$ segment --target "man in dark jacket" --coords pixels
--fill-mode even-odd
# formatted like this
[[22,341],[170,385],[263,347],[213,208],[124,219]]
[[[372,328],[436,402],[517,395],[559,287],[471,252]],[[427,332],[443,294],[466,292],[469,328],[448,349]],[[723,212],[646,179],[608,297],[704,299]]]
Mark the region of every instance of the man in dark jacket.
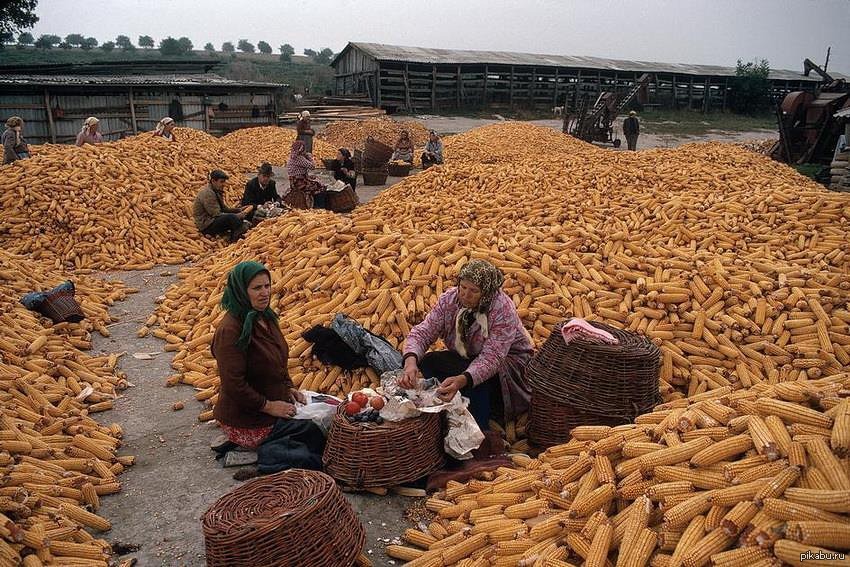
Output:
[[253,222],[254,213],[261,204],[272,202],[283,202],[277,192],[275,182],[273,178],[273,170],[271,164],[265,162],[258,168],[258,175],[246,183],[245,189],[241,201],[242,206],[254,205],[254,208],[246,219]]
[[200,190],[193,204],[193,215],[195,223],[199,231],[206,235],[216,235],[229,233],[231,243],[237,241],[252,225],[244,219],[253,211],[254,207],[234,208],[228,207],[224,200],[224,186],[228,177],[222,170],[213,170],[210,174],[210,183]]
[[628,150],[635,151],[639,134],[639,122],[636,116],[636,111],[629,111],[629,117],[623,121],[623,132],[627,141]]

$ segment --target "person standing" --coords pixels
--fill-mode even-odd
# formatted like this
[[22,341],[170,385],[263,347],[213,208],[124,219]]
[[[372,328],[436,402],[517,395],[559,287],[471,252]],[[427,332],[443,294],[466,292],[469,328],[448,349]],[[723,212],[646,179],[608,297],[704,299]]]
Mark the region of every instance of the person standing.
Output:
[[629,111],[629,117],[623,121],[623,132],[626,138],[628,150],[636,151],[637,141],[639,134],[639,122],[636,116],[636,111]]
[[87,118],[84,122],[82,129],[78,134],[76,140],[76,146],[82,146],[85,144],[99,144],[103,142],[102,134],[99,131],[99,119],[92,116]]
[[30,157],[28,146],[23,136],[23,128],[24,122],[22,118],[17,116],[13,116],[6,120],[6,129],[2,135],[2,141],[4,153],[3,163],[8,164],[21,159],[25,159]]
[[305,148],[305,153],[312,154],[314,131],[311,124],[309,111],[306,110],[300,113],[296,128],[297,134],[297,140],[303,141]]
[[228,178],[227,174],[220,170],[213,170],[210,174],[208,184],[200,190],[193,204],[193,213],[194,221],[199,231],[206,235],[213,236],[229,232],[230,243],[236,242],[252,225],[244,220],[254,209],[253,205],[241,209],[228,207],[224,200],[224,186]]

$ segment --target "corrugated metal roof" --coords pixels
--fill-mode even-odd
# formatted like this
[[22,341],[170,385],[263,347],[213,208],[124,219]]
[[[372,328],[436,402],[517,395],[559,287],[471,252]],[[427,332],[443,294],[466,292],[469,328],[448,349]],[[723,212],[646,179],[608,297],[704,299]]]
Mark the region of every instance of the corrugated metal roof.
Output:
[[238,87],[280,88],[289,86],[285,84],[248,81],[234,81],[209,72],[204,74],[171,74],[149,75],[77,75],[73,74],[63,75],[7,74],[0,74],[0,85],[29,86],[159,86],[184,87],[201,87],[205,86]]
[[[332,64],[347,50],[352,47],[359,49],[378,60],[413,63],[438,64],[493,64],[562,67],[642,73],[672,73],[688,75],[715,76],[735,76],[737,70],[733,67],[652,62],[610,59],[594,57],[521,53],[498,51],[456,50],[402,46],[372,43],[350,42],[346,47],[334,60]],[[819,82],[821,78],[804,76],[801,72],[787,70],[771,69],[769,79]],[[842,74],[830,73],[836,78],[843,78]]]

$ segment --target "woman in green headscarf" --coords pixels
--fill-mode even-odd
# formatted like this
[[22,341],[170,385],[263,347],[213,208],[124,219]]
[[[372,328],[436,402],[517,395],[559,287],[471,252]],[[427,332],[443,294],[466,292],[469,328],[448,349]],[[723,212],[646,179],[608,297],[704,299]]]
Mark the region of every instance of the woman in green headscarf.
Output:
[[295,401],[304,403],[304,395],[294,388],[288,373],[288,347],[277,323],[277,315],[270,307],[271,279],[269,269],[257,262],[250,261],[237,264],[229,274],[221,305],[227,312],[216,328],[211,350],[217,362],[221,381],[219,397],[214,410],[214,416],[231,442],[254,450],[271,432],[276,421],[280,418],[288,419],[296,414]]

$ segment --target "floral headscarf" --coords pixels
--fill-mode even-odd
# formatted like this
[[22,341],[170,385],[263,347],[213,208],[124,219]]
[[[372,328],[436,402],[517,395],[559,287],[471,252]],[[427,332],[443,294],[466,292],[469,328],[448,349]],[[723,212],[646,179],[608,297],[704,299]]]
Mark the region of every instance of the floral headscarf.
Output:
[[460,307],[455,324],[456,335],[455,340],[455,348],[460,355],[466,357],[467,349],[466,341],[469,330],[473,323],[477,321],[481,327],[483,335],[487,337],[489,332],[487,320],[487,314],[493,301],[504,283],[504,275],[496,266],[484,260],[473,259],[462,267],[458,276],[458,286],[461,280],[465,280],[474,284],[481,290],[481,297],[477,306],[473,308]]
[[162,135],[167,125],[172,123],[175,121],[169,117],[163,117],[159,122],[156,127],[155,132],[156,135]]

